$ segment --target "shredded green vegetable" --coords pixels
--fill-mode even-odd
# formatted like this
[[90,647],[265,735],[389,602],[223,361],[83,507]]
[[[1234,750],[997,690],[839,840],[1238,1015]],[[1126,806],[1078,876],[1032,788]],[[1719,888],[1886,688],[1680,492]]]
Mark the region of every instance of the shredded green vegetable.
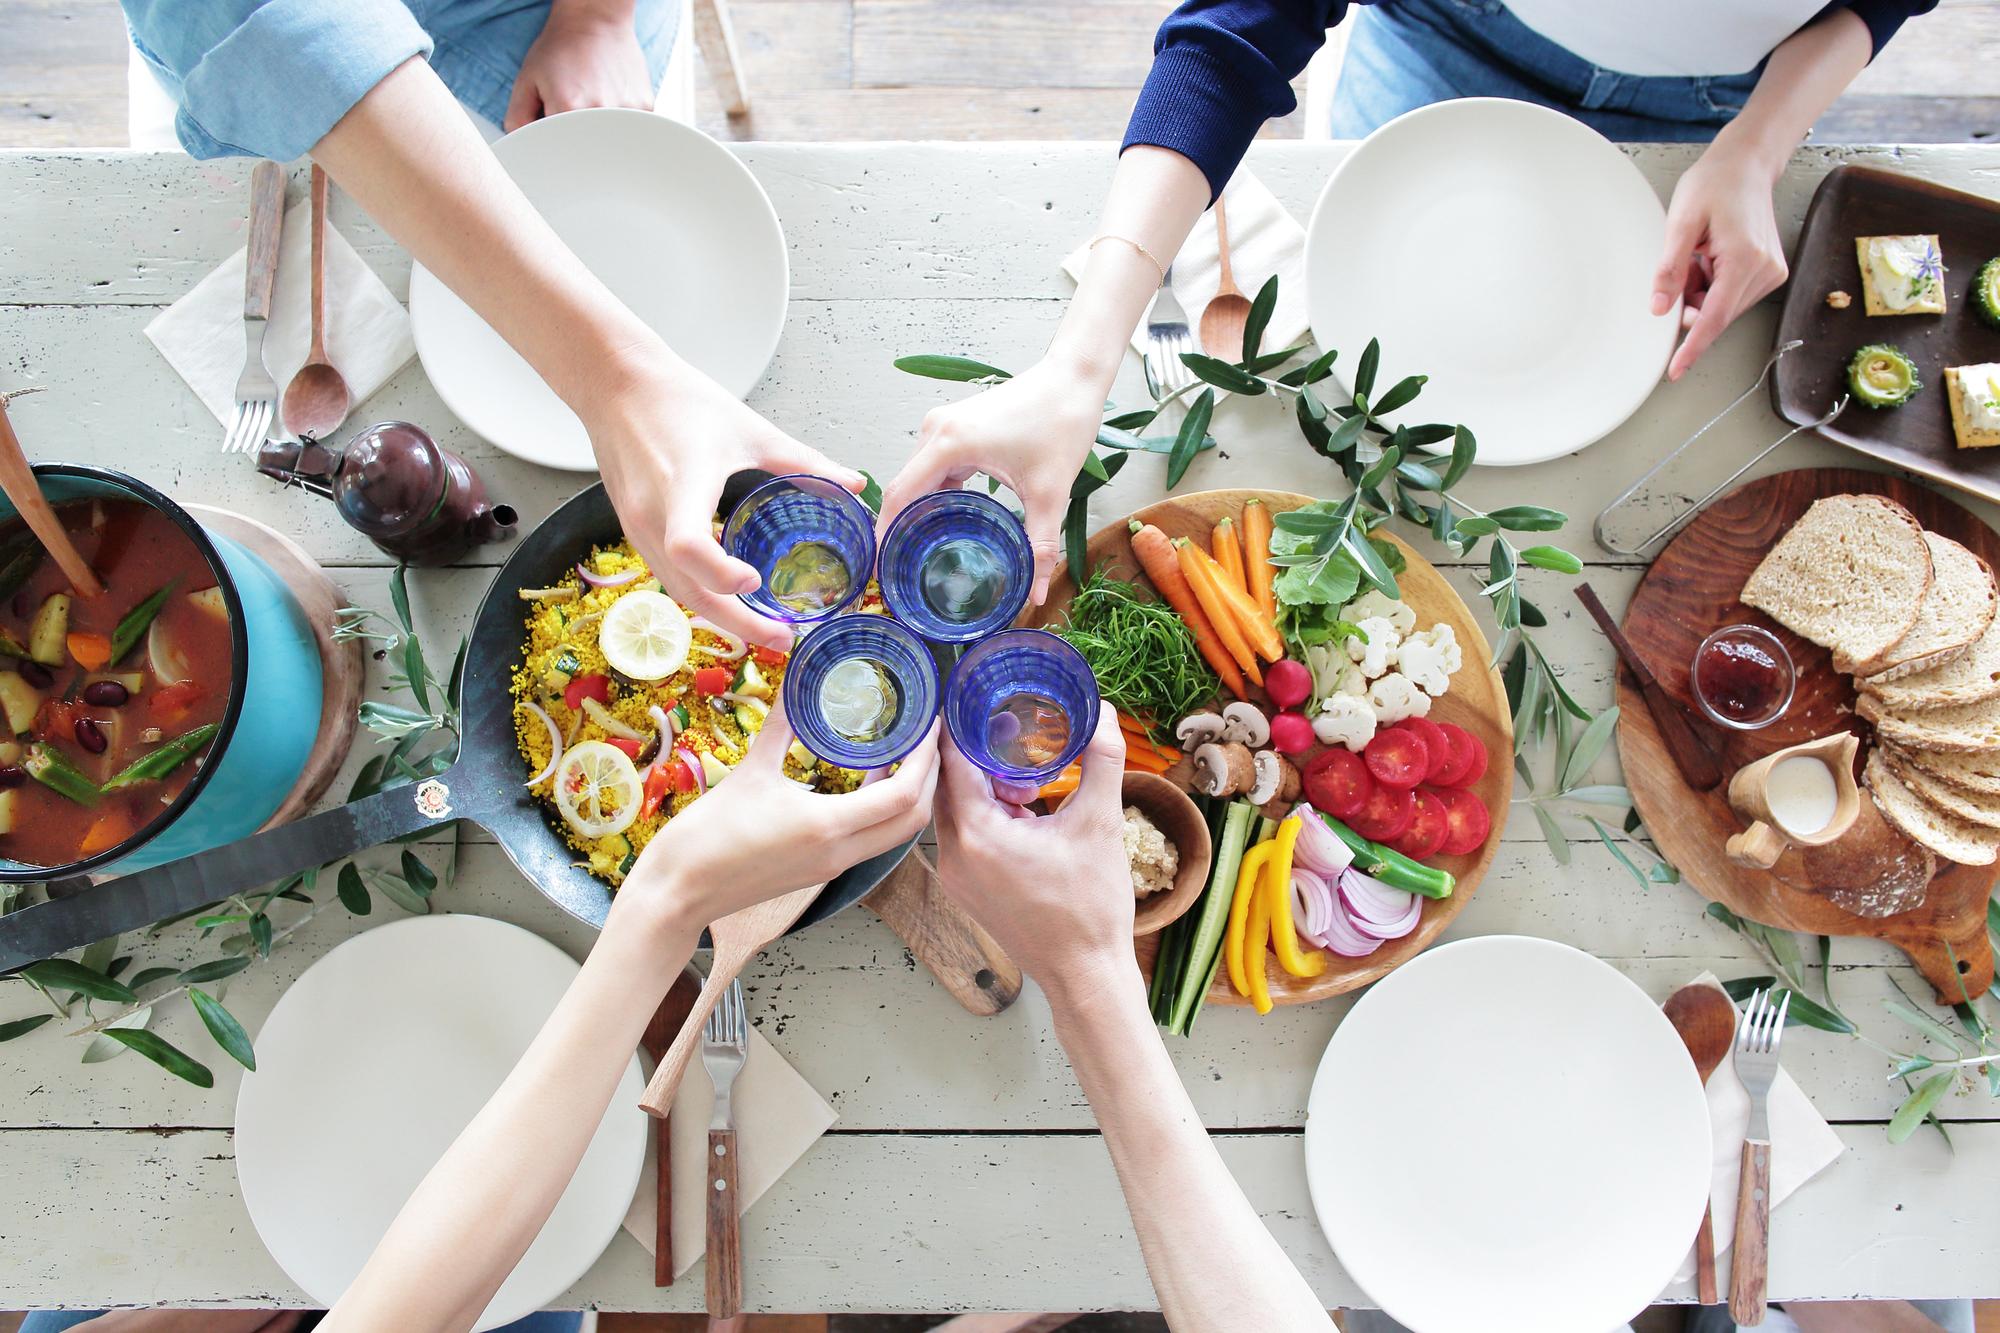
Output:
[[1221,681],[1203,662],[1191,631],[1177,613],[1132,583],[1119,581],[1096,572],[1069,605],[1066,624],[1055,631],[1077,649],[1094,671],[1101,697],[1153,729],[1156,739],[1168,738],[1178,720],[1207,706],[1221,689]]

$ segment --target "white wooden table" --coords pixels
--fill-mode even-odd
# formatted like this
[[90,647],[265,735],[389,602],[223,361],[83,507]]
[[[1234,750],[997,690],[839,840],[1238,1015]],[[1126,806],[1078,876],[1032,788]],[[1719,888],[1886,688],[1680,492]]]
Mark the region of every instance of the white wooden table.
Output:
[[[961,1012],[872,915],[852,911],[775,947],[747,973],[755,1021],[839,1111],[839,1124],[746,1218],[750,1308],[807,1311],[1136,1308],[1156,1305],[1105,1152],[1032,987],[1009,1013],[985,1020]],[[1107,145],[745,145],[739,150],[776,202],[792,249],[793,311],[776,361],[750,401],[773,420],[846,462],[893,474],[926,408],[962,390],[898,374],[889,361],[910,352],[961,352],[1017,369],[1030,363],[1055,327],[1067,288],[1056,261],[1090,226],[1113,160]],[[322,503],[279,488],[217,452],[218,429],[141,335],[143,324],[241,242],[247,166],[138,153],[0,153],[0,389],[41,382],[53,390],[16,403],[13,415],[32,456],[120,466],[186,499],[227,505],[295,533],[362,604],[387,606],[385,560]],[[218,1086],[204,1093],[131,1056],[86,1068],[60,1022],[0,1048],[0,1307],[143,1303],[298,1303],[304,1299],[261,1248],[236,1190],[230,1128],[238,1075],[179,1007],[157,1025],[170,1040],[212,1051]],[[1776,1214],[1771,1279],[1774,1297],[2000,1296],[2000,1104],[1981,1095],[1946,1100],[1956,1158],[1931,1131],[1891,1148],[1882,1126],[1902,1095],[1881,1058],[1849,1039],[1795,1028],[1786,1061],[1849,1152]],[[1317,1230],[1303,1177],[1300,1128],[1315,1061],[1350,1000],[1255,1016],[1245,1009],[1211,1009],[1174,1054],[1200,1111],[1249,1196],[1328,1305],[1363,1302]],[[1449,935],[1518,932],[1562,940],[1609,960],[1658,997],[1706,969],[1726,978],[1767,970],[1685,887],[1639,888],[1593,843],[1560,868],[1518,813],[1496,865]],[[1476,503],[1537,499],[1573,515],[1559,542],[1590,556],[1589,518],[1635,474],[1741,390],[1769,352],[1776,311],[1750,313],[1682,384],[1662,387],[1629,425],[1581,455],[1526,469],[1476,473],[1466,487]],[[1330,494],[1338,479],[1264,399],[1219,414],[1220,451],[1197,461],[1183,486],[1256,485]],[[467,455],[529,527],[584,482],[503,457],[454,421],[413,362],[353,419],[410,418]],[[2000,147],[1804,151],[1778,190],[1781,220],[1794,233],[1815,182],[1836,161],[1873,161],[1956,186],[2000,193]],[[582,955],[591,936],[524,883],[495,847],[469,831],[459,878],[438,906],[513,920]],[[364,921],[331,910],[229,989],[228,1002],[253,1032],[295,974],[352,932],[396,914],[386,903]],[[564,1302],[620,1310],[699,1308],[699,1275],[661,1292],[638,1245],[622,1234]],[[1539,576],[1552,655],[1587,704],[1610,701],[1612,656],[1555,578]],[[1877,1037],[1906,1040],[1879,1005],[1894,975],[1915,992],[1916,977],[1886,946],[1837,941],[1835,992]],[[412,579],[426,642],[443,652],[464,629],[502,551],[486,549],[469,565]],[[1303,220],[1343,145],[1266,144],[1250,165]],[[1739,412],[1677,482],[1695,494],[1778,428],[1762,401]],[[400,296],[410,261],[349,205],[335,222]],[[1093,505],[1098,522],[1161,495],[1162,461],[1142,456]],[[1650,147],[1635,154],[1664,198],[1690,152]],[[1594,562],[1588,576],[1616,609],[1636,582],[1633,564]],[[1856,461],[1828,444],[1801,440],[1770,460],[1775,467]],[[0,1021],[35,1011],[26,987],[0,987]],[[141,961],[193,960],[178,931]]]

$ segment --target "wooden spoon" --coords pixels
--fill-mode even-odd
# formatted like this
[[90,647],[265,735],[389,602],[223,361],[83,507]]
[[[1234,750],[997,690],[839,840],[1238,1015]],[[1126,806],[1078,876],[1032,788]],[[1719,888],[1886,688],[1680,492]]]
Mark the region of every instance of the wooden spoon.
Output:
[[1208,355],[1233,362],[1241,355],[1243,335],[1253,304],[1235,283],[1231,262],[1224,199],[1219,195],[1213,206],[1217,237],[1220,278],[1217,292],[1202,312],[1198,325],[1201,344]]
[[0,395],[0,488],[42,545],[54,559],[75,592],[88,599],[101,595],[105,588],[74,545],[56,513],[43,494],[7,415],[6,404],[13,398],[39,390],[37,386]]
[[324,269],[329,183],[324,169],[314,164],[311,176],[311,339],[308,358],[286,386],[281,403],[284,426],[296,436],[325,439],[344,422],[350,407],[350,391],[343,377],[328,361],[324,340]]
[[[1730,1052],[1736,1027],[1736,1010],[1726,994],[1713,984],[1695,983],[1680,988],[1667,999],[1662,1010],[1682,1039],[1704,1084]],[[1704,1306],[1718,1303],[1711,1207],[1706,1205],[1696,1240],[1698,1298]]]
[[815,899],[825,885],[815,884],[730,914],[709,926],[714,955],[708,977],[672,1045],[658,1064],[641,1100],[641,1107],[658,1118],[669,1115],[677,1087],[702,1039],[707,1018],[732,980],[764,946],[787,930]]

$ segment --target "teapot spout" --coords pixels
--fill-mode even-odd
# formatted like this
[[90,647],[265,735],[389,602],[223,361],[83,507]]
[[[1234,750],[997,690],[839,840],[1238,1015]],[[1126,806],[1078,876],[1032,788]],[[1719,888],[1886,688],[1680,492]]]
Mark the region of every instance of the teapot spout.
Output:
[[490,504],[482,501],[476,507],[467,524],[467,530],[476,543],[483,544],[505,540],[514,536],[519,514],[510,504]]

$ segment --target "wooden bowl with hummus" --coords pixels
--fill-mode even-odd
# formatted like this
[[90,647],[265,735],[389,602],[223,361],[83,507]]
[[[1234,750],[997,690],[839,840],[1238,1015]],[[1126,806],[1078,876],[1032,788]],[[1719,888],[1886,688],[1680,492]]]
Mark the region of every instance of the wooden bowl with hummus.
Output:
[[1210,874],[1212,850],[1209,828],[1191,798],[1168,779],[1152,773],[1128,771],[1123,775],[1122,802],[1126,818],[1126,847],[1137,897],[1134,924],[1135,938],[1156,933],[1184,915],[1199,898]]

